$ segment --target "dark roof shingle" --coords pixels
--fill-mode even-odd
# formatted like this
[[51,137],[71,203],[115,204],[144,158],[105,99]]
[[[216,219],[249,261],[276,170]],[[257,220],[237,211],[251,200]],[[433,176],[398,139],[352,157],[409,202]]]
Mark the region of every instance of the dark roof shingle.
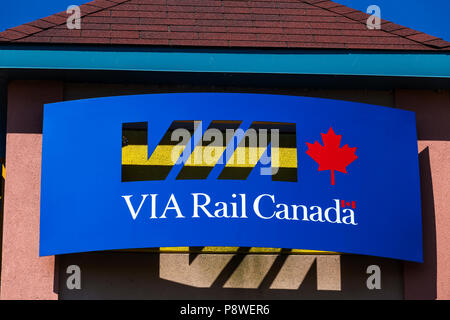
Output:
[[62,12],[10,29],[0,33],[0,42],[41,43],[65,43],[149,45],[182,46],[276,48],[386,49],[401,50],[450,50],[450,42],[383,20],[381,30],[369,30],[366,25],[367,14],[328,0],[148,0],[95,0],[81,6],[82,19],[81,30],[70,30],[66,27],[67,13]]

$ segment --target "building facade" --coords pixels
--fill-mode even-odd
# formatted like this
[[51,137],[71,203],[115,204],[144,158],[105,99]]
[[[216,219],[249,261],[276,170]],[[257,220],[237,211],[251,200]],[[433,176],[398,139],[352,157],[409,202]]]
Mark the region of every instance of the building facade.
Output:
[[[1,299],[324,299],[450,299],[450,125],[450,42],[383,20],[380,29],[368,29],[366,14],[327,0],[228,1],[96,0],[81,6],[81,29],[68,29],[66,11],[0,33],[0,97],[5,174],[3,205],[1,283]],[[39,234],[41,190],[42,136],[44,103],[124,95],[186,92],[253,93],[313,97],[356,102],[414,111],[417,123],[423,234],[423,263],[360,255],[285,249],[199,247],[122,250],[69,254],[39,257]],[[73,264],[81,269],[81,289],[71,288],[67,284]],[[381,288],[368,288],[371,266],[378,266],[381,273]]]

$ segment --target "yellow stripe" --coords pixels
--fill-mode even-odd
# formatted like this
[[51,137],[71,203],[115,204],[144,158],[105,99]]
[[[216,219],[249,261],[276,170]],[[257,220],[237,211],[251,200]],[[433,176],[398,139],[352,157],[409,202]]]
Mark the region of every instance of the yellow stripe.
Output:
[[[237,147],[235,151],[225,166],[231,168],[242,167],[246,168],[249,167],[253,167],[257,164],[261,157],[265,153],[266,148],[256,147]],[[297,168],[297,148],[271,148],[271,159],[273,168],[277,167],[290,168]]]
[[190,248],[188,247],[160,247],[159,250],[161,252],[189,252],[190,250]]
[[295,148],[272,148],[271,150],[271,154],[272,168],[280,167],[281,168],[297,168],[297,149]]
[[[202,248],[201,253],[233,253],[237,252],[240,247],[224,247],[208,246]],[[248,253],[280,253],[282,249],[280,248],[273,248],[255,247],[251,247]],[[290,253],[301,254],[337,254],[334,252],[320,251],[314,250],[291,249]]]
[[225,150],[225,147],[219,146],[196,146],[186,162],[184,166],[207,167],[211,167],[215,166]]
[[261,157],[265,152],[266,148],[258,147],[237,147],[228,161],[226,167],[232,168],[247,167],[254,167],[258,162]]
[[[202,250],[195,249],[191,247],[167,247],[153,248],[131,249],[120,250],[120,251],[139,252],[151,252],[174,253],[236,253],[240,247],[226,247],[210,246],[207,246],[200,249]],[[251,247],[248,253],[258,253],[274,254],[281,253],[282,249],[278,248],[273,248]],[[311,250],[296,249],[292,249],[287,253],[292,254],[324,254],[334,255],[339,253],[334,252]]]
[[[149,160],[147,157],[147,145],[129,145],[122,148],[122,165],[154,165],[173,166],[183,151],[185,146],[158,145]],[[225,147],[197,146],[189,157],[185,164],[186,166],[205,167],[212,167],[217,163],[225,150]],[[265,148],[255,147],[238,147],[233,153],[225,167],[254,167],[258,162],[265,151]],[[297,168],[297,148],[271,148],[272,160],[272,167],[293,168]]]
[[233,253],[238,251],[239,247],[224,247],[210,246],[206,246],[202,248],[201,252],[204,253]]
[[[174,146],[170,145],[158,145],[149,159],[147,157],[147,152],[148,148],[147,145],[129,145],[122,148],[122,165],[154,165],[173,166],[178,158],[184,150],[185,146],[178,145]],[[176,160],[172,162],[172,156]]]

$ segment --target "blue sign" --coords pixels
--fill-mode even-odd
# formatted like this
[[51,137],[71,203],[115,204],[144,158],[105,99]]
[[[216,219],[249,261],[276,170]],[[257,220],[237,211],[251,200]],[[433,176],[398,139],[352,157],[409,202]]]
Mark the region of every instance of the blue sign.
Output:
[[414,112],[357,103],[315,98],[253,94],[203,93],[181,93],[113,97],[46,104],[44,113],[40,237],[40,256],[102,250],[154,247],[205,246],[261,247],[319,250],[379,256],[414,261],[422,261],[422,235],[417,138]]

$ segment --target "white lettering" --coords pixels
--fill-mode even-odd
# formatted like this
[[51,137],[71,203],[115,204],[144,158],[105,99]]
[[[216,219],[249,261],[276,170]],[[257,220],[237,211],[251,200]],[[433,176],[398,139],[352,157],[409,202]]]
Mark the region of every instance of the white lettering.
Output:
[[[192,217],[195,218],[199,218],[198,210],[199,208],[210,218],[214,218],[214,217],[205,207],[209,204],[211,199],[210,198],[207,194],[203,193],[194,193],[190,194],[194,197],[193,212],[194,212]],[[198,196],[203,196],[206,200],[203,204],[199,205],[198,200]]]
[[132,195],[121,196],[123,197],[125,201],[132,216],[132,217],[134,221],[137,217],[142,207],[142,206],[149,194],[144,194],[143,193],[141,202],[137,211],[135,211],[133,205],[132,205],[130,200],[132,196]]
[[276,213],[274,212],[271,217],[266,217],[262,215],[259,209],[259,203],[262,197],[267,197],[271,198],[273,203],[275,203],[275,199],[274,195],[264,194],[262,194],[255,199],[253,206],[254,211],[257,216],[263,219],[271,219]]
[[[174,210],[178,213],[177,214],[176,218],[185,218],[181,213],[181,212],[175,197],[174,194],[171,194],[171,195],[164,211],[162,216],[159,218],[166,218],[166,211],[169,210]],[[169,206],[172,202],[173,204],[173,206]]]

